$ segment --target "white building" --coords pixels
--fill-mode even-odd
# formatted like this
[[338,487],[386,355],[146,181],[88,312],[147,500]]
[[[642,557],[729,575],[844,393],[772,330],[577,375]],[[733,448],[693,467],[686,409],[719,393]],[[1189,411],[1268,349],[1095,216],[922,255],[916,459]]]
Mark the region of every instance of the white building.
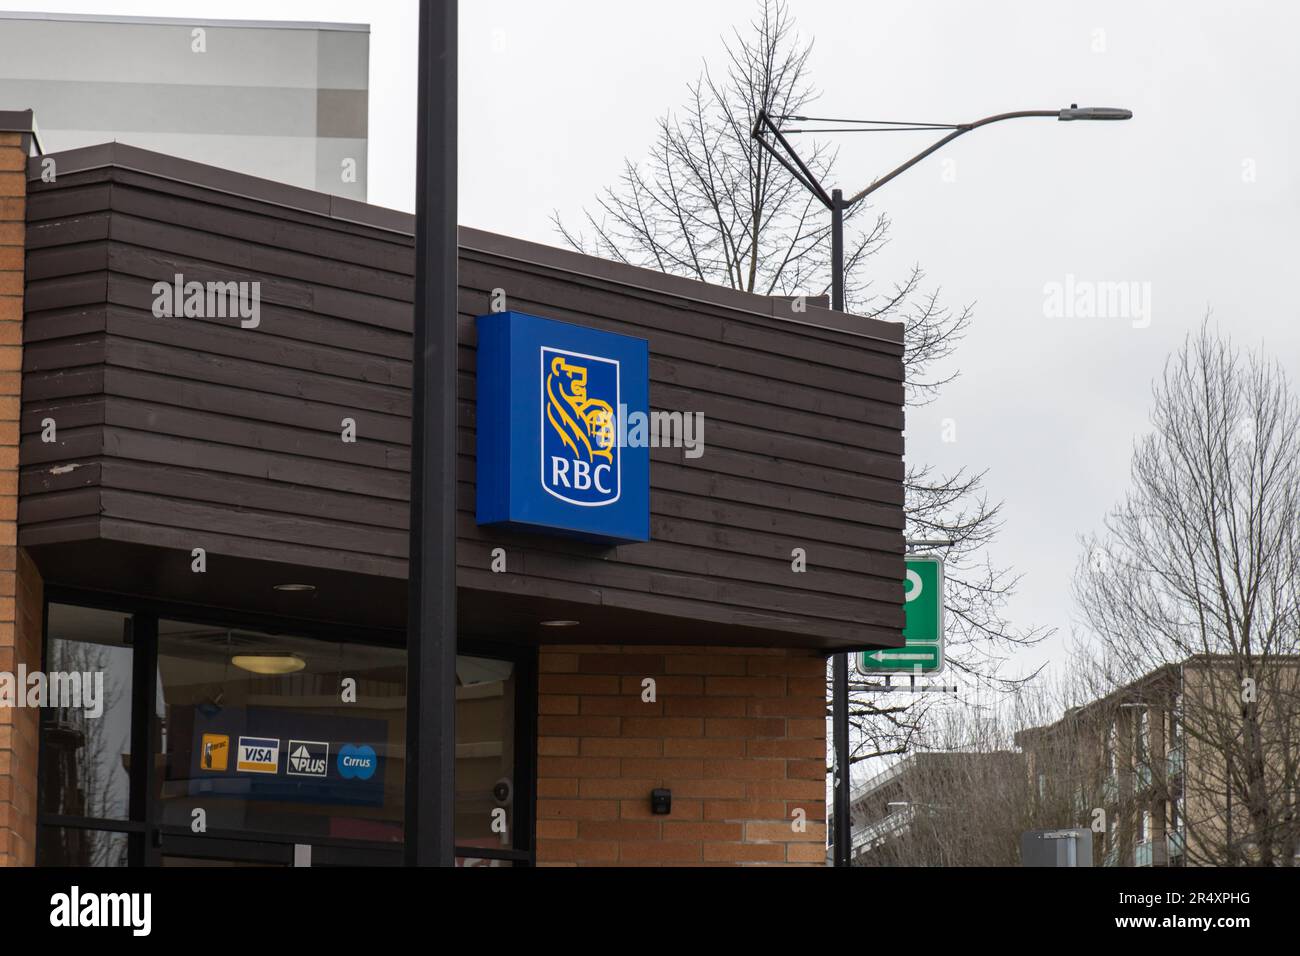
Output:
[[45,152],[56,152],[113,140],[363,202],[366,198],[369,34],[368,25],[143,18],[0,12],[0,110],[33,110]]

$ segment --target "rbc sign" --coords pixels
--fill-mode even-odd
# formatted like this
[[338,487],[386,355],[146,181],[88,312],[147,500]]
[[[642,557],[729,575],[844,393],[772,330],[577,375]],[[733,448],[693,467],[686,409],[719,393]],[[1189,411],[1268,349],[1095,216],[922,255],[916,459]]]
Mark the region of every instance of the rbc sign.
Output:
[[480,316],[477,320],[477,523],[559,533],[600,541],[644,541],[649,539],[649,448],[627,444],[627,415],[648,412],[648,345],[645,340],[514,312]]

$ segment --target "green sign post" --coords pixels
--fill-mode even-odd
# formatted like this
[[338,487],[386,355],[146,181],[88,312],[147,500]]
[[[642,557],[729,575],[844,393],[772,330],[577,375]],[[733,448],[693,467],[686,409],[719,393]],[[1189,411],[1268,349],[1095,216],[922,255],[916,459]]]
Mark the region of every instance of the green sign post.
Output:
[[944,667],[943,602],[944,578],[942,560],[935,557],[908,557],[906,561],[904,647],[858,653],[857,666],[861,674],[871,676],[889,674],[936,674]]

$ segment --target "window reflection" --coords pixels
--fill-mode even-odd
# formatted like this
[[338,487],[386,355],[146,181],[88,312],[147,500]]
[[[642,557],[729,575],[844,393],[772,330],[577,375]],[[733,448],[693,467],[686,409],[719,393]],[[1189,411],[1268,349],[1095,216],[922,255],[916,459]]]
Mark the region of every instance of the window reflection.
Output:
[[82,707],[49,707],[41,711],[41,732],[44,746],[40,782],[40,807],[48,814],[121,820],[128,819],[131,728],[132,650],[126,643],[125,614],[51,603],[48,613],[45,673],[103,674],[103,712],[93,718]]
[[[153,687],[132,687],[134,645],[127,614],[51,603],[48,607],[47,669],[104,674],[104,712],[98,720],[75,708],[42,710],[41,814],[123,822],[130,817],[133,694],[155,696],[153,736],[157,749],[149,833],[136,836],[49,821],[41,828],[40,859],[45,865],[125,866],[131,839],[153,838],[154,826],[191,831],[200,810],[205,832],[218,844],[223,836],[311,843],[314,838],[400,844],[403,832],[405,784],[406,650],[173,620],[158,620],[157,677]],[[472,852],[514,849],[517,793],[516,758],[529,741],[516,741],[518,673],[512,661],[460,654],[456,672],[455,837],[464,854],[458,866],[511,865]]]
[[190,827],[200,809],[208,832],[227,830],[395,842],[402,838],[405,761],[405,652],[399,649],[318,640],[172,621],[159,621],[160,708],[164,765],[160,795],[162,824]]
[[43,827],[41,833],[37,862],[37,866],[64,867],[128,867],[128,834],[123,833],[66,827]]

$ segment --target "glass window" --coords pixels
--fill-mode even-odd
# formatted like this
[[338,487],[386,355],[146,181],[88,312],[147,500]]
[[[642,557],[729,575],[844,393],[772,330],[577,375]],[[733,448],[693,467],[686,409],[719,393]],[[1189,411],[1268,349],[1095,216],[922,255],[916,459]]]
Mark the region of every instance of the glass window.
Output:
[[[241,846],[323,842],[335,856],[359,849],[339,840],[401,845],[405,797],[406,649],[143,616],[125,614],[50,603],[47,622],[47,669],[103,677],[96,713],[75,706],[43,710],[39,859],[48,865],[101,866],[156,860],[159,845],[163,863],[174,864],[181,858],[238,859]],[[515,834],[531,817],[518,789],[517,759],[527,768],[532,742],[515,740],[518,733],[531,733],[516,704],[524,686],[514,661],[460,654],[456,672],[455,834],[463,865],[507,865],[526,858],[527,833]],[[132,714],[153,698],[151,736],[155,744],[151,791],[145,793],[145,775],[132,776]],[[133,655],[157,650],[156,680],[133,687]],[[178,839],[202,831],[205,853],[185,848]],[[53,816],[94,818],[106,829],[83,828]],[[133,809],[144,832],[121,832]]]
[[42,756],[39,806],[46,814],[126,820],[129,813],[129,773],[131,754],[132,651],[127,635],[127,616],[120,613],[56,604],[48,605],[47,640],[44,670],[47,675],[78,675],[84,692],[79,706],[49,706],[41,711]]
[[37,866],[64,867],[128,867],[128,845],[129,837],[127,833],[65,827],[46,826],[41,829],[37,860]]
[[456,844],[463,847],[510,849],[514,844],[514,794],[516,668],[511,661],[462,656],[457,659],[456,722]]
[[333,642],[232,628],[164,620],[159,622],[159,701],[162,759],[159,823],[190,829],[200,810],[209,834],[230,831],[395,842],[402,840],[405,764],[405,652],[401,649]]

